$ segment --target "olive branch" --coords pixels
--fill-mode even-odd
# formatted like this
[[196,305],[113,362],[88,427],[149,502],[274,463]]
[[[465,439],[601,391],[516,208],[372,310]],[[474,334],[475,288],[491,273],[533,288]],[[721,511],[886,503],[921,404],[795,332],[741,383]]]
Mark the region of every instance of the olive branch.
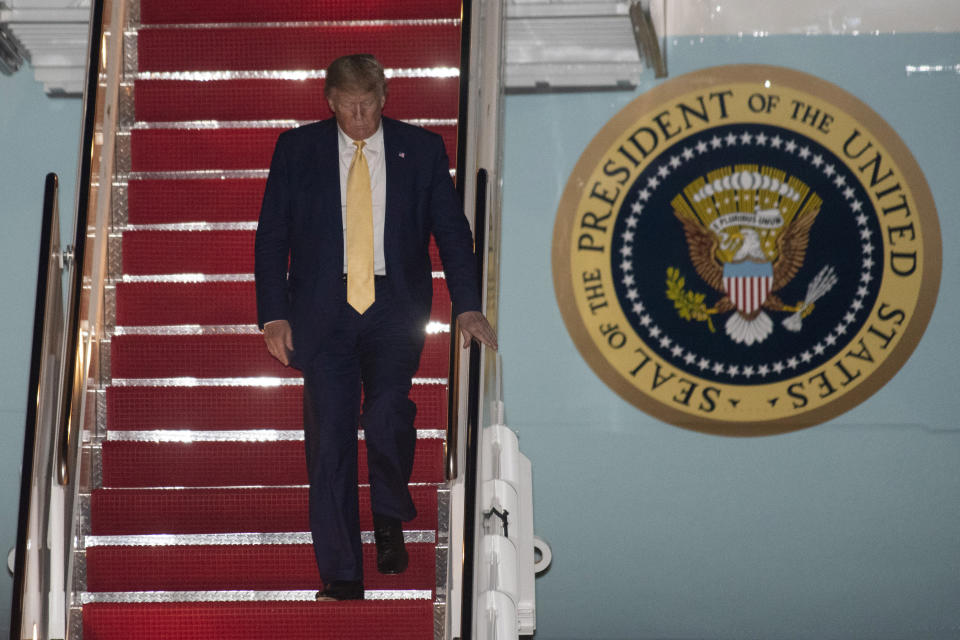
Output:
[[685,279],[676,267],[667,267],[667,287],[666,294],[668,299],[672,300],[679,316],[687,321],[705,321],[711,333],[716,332],[705,302],[706,294],[685,290]]

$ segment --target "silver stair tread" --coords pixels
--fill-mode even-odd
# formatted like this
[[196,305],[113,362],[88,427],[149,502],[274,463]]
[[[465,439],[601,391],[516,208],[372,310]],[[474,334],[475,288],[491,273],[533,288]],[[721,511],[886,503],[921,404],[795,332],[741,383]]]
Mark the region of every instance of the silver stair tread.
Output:
[[[254,376],[250,377],[220,378],[203,378],[188,376],[180,377],[152,378],[113,378],[107,386],[148,387],[198,387],[202,386],[225,387],[260,387],[303,386],[303,377]],[[424,385],[447,385],[447,378],[412,378],[413,386]]]
[[[290,602],[315,601],[316,590],[255,591],[251,590],[228,590],[226,591],[142,591],[120,592],[83,592],[79,594],[80,604],[84,605],[94,603],[171,603],[194,602],[259,602],[282,601]],[[365,590],[364,600],[431,600],[433,596],[432,590]]]
[[[315,120],[278,119],[250,120],[190,120],[168,121],[151,121],[137,120],[132,126],[120,128],[121,134],[134,130],[169,129],[190,130],[245,129],[256,129],[277,128],[288,129],[316,122]],[[440,126],[457,126],[458,120],[454,118],[402,118],[403,122],[421,127]]]
[[[325,69],[316,69],[310,70],[295,69],[291,70],[234,70],[212,71],[195,70],[191,71],[138,71],[135,76],[135,80],[206,81],[255,80],[261,79],[270,80],[296,80],[321,79],[325,77]],[[451,78],[460,76],[459,67],[412,67],[410,68],[386,68],[384,72],[387,79],[400,78]]]
[[[180,443],[184,444],[202,442],[241,442],[250,443],[304,441],[304,433],[302,429],[288,430],[264,429],[208,430],[175,429],[165,430],[115,430],[108,431],[105,440],[109,442]],[[446,431],[442,429],[417,429],[417,440],[446,438]],[[358,430],[358,440],[365,440],[365,434],[363,430]]]
[[[112,328],[112,336],[146,335],[155,336],[214,335],[237,335],[258,334],[262,332],[257,325],[247,324],[205,325],[195,324],[181,324],[177,325],[144,325],[138,326],[122,325]],[[429,321],[426,326],[426,334],[449,333],[451,324],[435,321]]]
[[[87,535],[82,538],[84,548],[88,549],[96,547],[157,547],[180,546],[237,546],[260,545],[300,545],[312,544],[311,534],[307,532],[286,532],[282,533],[226,533],[204,534],[151,534],[129,535]],[[435,530],[404,530],[404,542],[414,544],[424,543],[435,544],[437,536]],[[362,531],[361,540],[363,544],[374,544],[374,531]]]

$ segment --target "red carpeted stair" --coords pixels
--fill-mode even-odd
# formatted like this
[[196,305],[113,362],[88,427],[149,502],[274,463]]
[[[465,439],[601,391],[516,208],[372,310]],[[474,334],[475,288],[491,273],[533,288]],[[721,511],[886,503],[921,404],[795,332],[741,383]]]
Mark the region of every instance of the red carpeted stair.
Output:
[[308,534],[307,495],[301,416],[302,378],[269,357],[256,326],[252,251],[257,215],[274,142],[283,129],[327,117],[321,69],[337,55],[360,51],[377,54],[391,76],[386,115],[420,124],[443,135],[451,160],[456,159],[461,7],[459,1],[245,0],[141,0],[126,31],[128,51],[136,52],[132,114],[120,114],[129,138],[129,171],[116,177],[126,189],[125,208],[116,224],[119,273],[112,273],[115,323],[107,352],[110,375],[104,401],[106,434],[97,450],[98,472],[84,538],[86,589],[81,598],[85,640],[139,639],[426,639],[434,638],[438,529],[442,500],[450,303],[434,246],[434,307],[412,396],[417,404],[418,443],[411,488],[419,514],[406,528],[411,567],[401,576],[381,576],[375,567],[365,449],[360,445],[360,505],[368,599],[361,602],[315,603],[312,596],[320,586]]
[[[147,443],[118,440],[109,440],[103,443],[102,453],[105,485],[119,487],[145,487],[168,486],[196,487],[226,485],[256,486],[271,483],[287,485],[302,485],[308,483],[304,466],[304,446],[301,440],[288,440],[257,442],[218,441],[164,442]],[[439,437],[428,431],[419,444],[411,479],[412,483],[430,483],[442,476],[443,443]],[[359,477],[365,478],[367,473],[365,448],[361,446],[359,453]],[[217,460],[217,465],[209,465],[209,460]]]
[[[204,545],[202,539],[199,544],[140,548],[128,546],[96,546],[87,548],[87,559],[92,565],[87,572],[88,590],[105,592],[161,590],[168,591],[197,591],[242,589],[267,591],[297,589],[314,590],[319,580],[310,544],[284,544]],[[365,587],[372,589],[406,589],[433,590],[436,577],[432,567],[435,550],[432,543],[407,542],[412,565],[402,576],[377,573],[374,545],[364,545]]]
[[[143,80],[137,84],[136,104],[138,118],[149,121],[217,120],[226,121],[278,119],[311,120],[317,116],[317,97],[323,94],[323,80],[311,79],[295,82],[268,79],[264,80],[229,80],[213,83],[201,83],[186,81]],[[457,110],[459,78],[401,78],[392,79],[390,86],[390,115],[402,119],[446,119]]]
[[[277,137],[283,132],[283,127],[259,128],[222,127],[215,129],[170,129],[158,128],[134,130],[131,135],[133,170],[145,172],[223,170],[241,170],[264,167],[268,167]],[[448,156],[455,157],[456,143],[456,126],[432,125],[427,128],[443,136]]]
[[134,607],[122,603],[92,602],[84,606],[84,637],[102,640],[164,640],[194,638],[220,639],[243,638],[298,640],[314,640],[318,638],[332,638],[374,640],[433,638],[433,605],[429,600],[348,602],[329,607],[318,607],[316,603],[275,601],[238,602],[194,601],[153,603],[146,597],[143,602]]
[[[307,487],[293,486],[183,488],[175,485],[170,488],[137,489],[133,488],[104,488],[93,493],[91,500],[91,535],[195,534],[199,533],[298,532],[308,531],[308,517],[306,509]],[[437,492],[433,485],[412,486],[411,494],[419,512],[415,518],[404,526],[409,529],[435,529],[437,522]],[[365,530],[372,530],[372,518],[369,513],[369,489],[360,487],[361,525]]]
[[[274,428],[279,429],[301,429],[302,396],[300,388],[293,386],[209,386],[201,384],[196,386],[112,386],[107,389],[107,425],[110,430],[199,429],[221,430]],[[411,395],[418,408],[417,423],[425,425],[446,425],[446,393],[443,385],[417,385]]]
[[[254,293],[254,284],[252,278],[245,281],[162,282],[122,281],[116,284],[117,308],[117,324],[123,326],[158,326],[178,324],[212,325],[219,324],[253,324],[256,320],[255,308],[250,306]],[[442,323],[449,323],[451,312],[449,294],[442,279],[436,278],[434,282],[433,306],[430,319]]]

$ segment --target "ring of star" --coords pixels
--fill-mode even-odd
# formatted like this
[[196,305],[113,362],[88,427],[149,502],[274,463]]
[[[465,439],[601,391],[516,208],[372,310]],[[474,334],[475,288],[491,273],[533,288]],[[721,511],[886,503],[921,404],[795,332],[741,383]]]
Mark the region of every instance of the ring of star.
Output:
[[[738,136],[732,132],[721,138],[715,134],[707,141],[707,133],[656,169],[631,205],[631,213],[625,220],[627,228],[621,235],[623,242],[620,252],[623,258],[619,265],[622,283],[627,289],[626,297],[630,300],[631,310],[650,337],[664,349],[668,349],[671,356],[689,366],[696,365],[700,371],[710,370],[716,375],[726,375],[734,379],[741,375],[748,379],[755,375],[764,377],[771,372],[779,374],[788,369],[795,369],[801,362],[809,363],[839,341],[864,305],[864,300],[869,293],[868,285],[874,278],[872,271],[876,263],[873,257],[874,247],[868,225],[869,219],[863,211],[863,203],[855,198],[855,190],[847,182],[848,178],[832,164],[826,162],[822,156],[799,144],[793,139],[784,139],[778,134],[771,138],[762,132],[754,135],[745,131]],[[636,288],[631,259],[639,221],[645,203],[664,179],[674,170],[707,151],[740,145],[751,145],[766,146],[793,154],[823,173],[842,194],[855,218],[862,243],[862,254],[860,284],[847,312],[834,329],[810,349],[773,363],[765,363],[755,367],[749,365],[742,367],[712,361],[677,343],[654,324]]]

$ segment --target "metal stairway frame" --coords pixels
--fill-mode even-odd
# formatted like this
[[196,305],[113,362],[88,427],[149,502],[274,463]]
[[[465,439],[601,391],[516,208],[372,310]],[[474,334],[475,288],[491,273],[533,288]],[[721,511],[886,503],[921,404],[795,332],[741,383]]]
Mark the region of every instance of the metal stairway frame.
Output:
[[[20,606],[15,607],[10,639],[33,636],[26,631],[36,625],[36,637],[82,637],[81,603],[76,599],[84,583],[83,553],[71,553],[71,540],[79,540],[89,518],[89,491],[100,484],[95,443],[102,437],[105,396],[100,373],[103,357],[110,358],[105,329],[116,311],[106,276],[113,248],[109,222],[119,203],[112,190],[118,118],[133,102],[121,79],[133,52],[124,49],[123,26],[130,6],[126,0],[94,0],[91,9],[90,63],[86,90],[80,174],[77,186],[75,264],[71,277],[71,301],[64,330],[61,385],[72,401],[40,398],[65,416],[58,433],[37,433],[37,439],[62,441],[62,484],[51,483],[50,531],[27,533],[28,516],[21,516],[22,535],[18,545],[16,586]],[[456,361],[458,391],[454,396],[455,412],[451,413],[452,433],[463,434],[450,443],[448,466],[450,503],[448,513],[448,541],[446,558],[464,558],[462,565],[447,561],[443,575],[438,564],[437,592],[447,595],[446,606],[435,608],[435,638],[476,638],[479,585],[472,568],[481,552],[474,535],[484,517],[481,502],[466,495],[468,468],[480,465],[480,425],[496,414],[495,355],[475,348],[474,356]],[[462,98],[467,125],[459,163],[468,218],[474,219],[473,202],[490,203],[477,231],[479,253],[487,259],[484,273],[485,312],[496,327],[499,250],[499,191],[502,97],[503,3],[466,1],[467,18],[477,34],[464,52],[469,61],[470,93]],[[24,576],[31,571],[24,551],[28,537],[49,539],[52,575],[62,576],[47,593],[24,593]],[[493,179],[480,187],[470,176],[493,174]],[[37,601],[49,601],[48,610],[36,619]],[[476,478],[469,496],[476,498]],[[42,478],[31,485],[43,488]]]

